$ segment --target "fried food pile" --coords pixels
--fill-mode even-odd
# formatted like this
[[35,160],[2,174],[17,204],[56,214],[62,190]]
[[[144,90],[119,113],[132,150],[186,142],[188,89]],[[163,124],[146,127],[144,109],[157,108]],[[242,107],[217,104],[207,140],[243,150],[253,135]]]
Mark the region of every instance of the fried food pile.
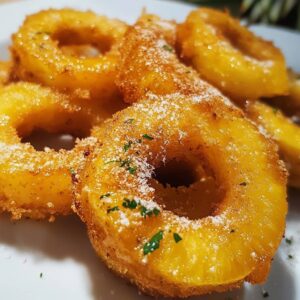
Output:
[[[177,24],[154,15],[143,14],[133,26],[89,12],[82,12],[68,9],[43,11],[27,17],[20,29],[12,36],[11,61],[0,63],[0,211],[12,214],[12,219],[30,218],[55,220],[56,216],[76,213],[85,224],[94,249],[110,269],[138,286],[141,291],[154,296],[183,297],[224,291],[241,286],[243,282],[262,283],[267,278],[272,260],[284,234],[287,209],[287,175],[289,170],[289,185],[300,187],[300,143],[297,125],[293,121],[299,106],[299,81],[294,73],[288,73],[283,55],[273,44],[256,36],[226,13],[204,8],[192,11],[183,24]],[[72,150],[56,150],[46,147],[42,152],[23,140],[38,129],[51,133],[68,133],[78,137]]]

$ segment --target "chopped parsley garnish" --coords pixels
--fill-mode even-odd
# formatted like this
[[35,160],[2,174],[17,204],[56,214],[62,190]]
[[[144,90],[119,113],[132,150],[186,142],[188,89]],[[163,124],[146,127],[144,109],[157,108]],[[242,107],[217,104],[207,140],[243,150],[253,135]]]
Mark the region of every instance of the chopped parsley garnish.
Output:
[[42,278],[43,277],[43,273],[40,273],[39,277]]
[[163,231],[161,230],[156,233],[156,234],[152,236],[150,240],[144,244],[143,249],[143,253],[144,255],[148,255],[148,254],[153,252],[159,248],[160,246],[160,242],[163,238]]
[[285,240],[286,244],[291,245],[293,243],[293,239],[291,238],[285,238]]
[[166,44],[164,46],[163,44],[163,49],[167,51],[172,52],[174,51],[173,47],[169,46],[171,45]]
[[116,162],[120,163],[119,167],[124,167],[128,172],[129,170],[129,173],[133,175],[134,174],[136,173],[137,167],[135,166],[131,166],[131,161],[132,163],[131,159],[127,159],[129,158],[122,160],[121,159],[113,160],[108,161],[103,164],[107,164]]
[[173,233],[173,237],[176,243],[180,242],[182,239],[182,237],[177,233]]
[[101,194],[100,199],[103,199],[111,196],[111,193],[107,193],[102,195]]
[[248,184],[246,182],[242,182],[238,185],[242,186],[246,186]]
[[136,173],[137,167],[136,166],[132,167],[129,166],[129,167],[125,169],[128,170],[130,174],[134,175]]
[[159,209],[155,207],[150,209],[146,207],[143,205],[141,205],[139,201],[137,201],[134,199],[131,200],[127,198],[124,198],[124,200],[122,204],[123,207],[131,209],[136,209],[138,206],[140,209],[140,213],[144,218],[153,216],[157,216],[160,214],[160,210]]
[[147,216],[149,217],[153,216],[151,215],[158,216],[160,212],[161,211],[157,208],[149,209],[142,205],[141,206],[140,212],[142,216],[146,218]]
[[262,293],[263,298],[265,298],[269,297],[269,293],[267,291],[263,290]]
[[278,108],[273,107],[272,109],[274,114],[277,114],[278,110]]
[[134,174],[136,170],[136,167],[134,167],[130,166],[131,162],[131,159],[126,159],[122,161],[120,161],[120,167],[124,167],[127,171],[129,171],[130,174]]
[[132,124],[134,120],[133,118],[128,118],[130,119],[125,120],[124,123],[127,124]]
[[142,137],[145,139],[149,140],[153,140],[154,138],[151,136],[147,134],[143,134]]
[[122,161],[120,161],[120,167],[125,167],[129,165],[130,165],[131,161],[130,159],[126,159]]
[[131,200],[127,198],[124,198],[123,204],[122,202],[123,207],[131,209],[135,209],[137,206],[138,205],[137,201],[133,199]]
[[76,175],[76,174],[75,170],[71,168],[70,170],[69,170],[71,175]]
[[123,148],[125,152],[129,150],[133,142],[132,141],[128,141],[128,142],[124,144]]
[[119,207],[118,206],[114,206],[114,207],[107,209],[107,213],[114,212],[114,211],[118,211],[119,209]]
[[288,259],[293,259],[295,257],[293,255],[289,254],[288,257]]
[[230,232],[231,233],[235,233],[235,229],[231,229]]

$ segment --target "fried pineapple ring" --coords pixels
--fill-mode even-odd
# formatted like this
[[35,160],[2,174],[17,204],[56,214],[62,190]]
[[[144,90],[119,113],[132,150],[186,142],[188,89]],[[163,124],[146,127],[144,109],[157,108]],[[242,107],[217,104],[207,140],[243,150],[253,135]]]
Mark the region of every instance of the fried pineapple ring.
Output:
[[275,99],[271,99],[272,104],[279,107],[286,113],[291,116],[295,116],[300,117],[300,75],[296,73],[291,70],[290,69],[288,73],[289,75],[289,94],[286,96],[276,97]]
[[66,96],[52,91],[48,88],[43,88],[35,84],[25,83],[19,83],[6,86],[0,89],[0,210],[11,212],[13,219],[18,219],[23,216],[38,219],[49,217],[50,219],[57,214],[65,215],[71,212],[71,201],[72,169],[76,169],[81,162],[89,152],[89,148],[94,140],[91,136],[76,142],[74,149],[56,151],[49,149],[38,151],[28,143],[21,143],[21,138],[28,136],[35,129],[41,129],[51,133],[71,133],[77,136],[89,136],[90,128],[100,123],[106,118],[111,115],[111,111],[105,111],[102,107],[83,105],[86,101],[77,101]]
[[[148,22],[148,28],[143,28],[148,35],[156,35],[152,32],[161,26],[165,27],[163,32],[156,31],[157,35],[155,39],[149,40],[147,47],[142,50],[137,51],[133,48],[127,47],[121,47],[122,57],[120,61],[120,69],[122,70],[117,77],[117,84],[123,95],[125,101],[129,103],[137,102],[141,99],[149,92],[155,96],[162,95],[166,95],[179,92],[186,95],[197,95],[201,87],[194,71],[190,68],[178,63],[175,53],[175,34],[176,28],[174,23],[161,20],[156,15],[145,15],[145,22]],[[136,34],[133,32],[139,32],[139,25],[127,30],[133,33],[126,35],[126,41],[131,44],[136,42]],[[161,51],[153,51],[158,48]]]
[[300,111],[300,75],[291,71],[289,72],[290,82],[290,90],[289,95],[286,100],[288,102],[292,103],[291,106],[295,108],[295,106],[297,110]]
[[[272,258],[281,240],[285,225],[285,216],[287,211],[286,194],[286,172],[278,158],[275,145],[264,137],[243,115],[241,111],[227,102],[226,98],[208,84],[198,79],[198,97],[182,92],[174,93],[173,85],[163,91],[163,96],[155,95],[150,84],[142,101],[116,114],[104,127],[100,138],[102,146],[96,150],[78,177],[75,209],[87,226],[90,238],[96,251],[111,269],[138,285],[144,291],[153,295],[184,297],[216,291],[222,291],[238,286],[245,280],[258,284],[266,279]],[[153,172],[169,161],[181,157],[183,153],[193,156],[211,168],[217,184],[224,192],[224,196],[211,215],[193,220],[179,215],[159,204],[157,190],[151,185]],[[135,85],[142,77],[147,78],[148,72],[162,78],[170,74],[155,73],[156,63],[176,63],[174,76],[183,76],[182,69],[174,54],[166,56],[161,43],[154,43],[162,38],[165,26],[149,16],[144,16],[127,34],[120,53],[130,53],[133,65],[144,66],[148,58],[144,54],[144,49],[153,52],[160,61],[151,61],[147,69],[137,70],[129,65],[126,69],[121,68],[120,72],[126,72],[133,96],[140,87]],[[126,78],[121,74],[119,78]]]
[[258,124],[263,127],[270,136],[278,143],[281,156],[285,162],[289,173],[289,185],[296,187],[300,187],[300,131],[299,127],[295,124],[288,118],[283,115],[280,110],[271,107],[267,105],[260,102],[256,102],[254,103],[248,104],[247,109],[248,116]]
[[[117,20],[112,20],[103,16],[99,16],[91,12],[83,12],[66,9],[60,10],[51,10],[43,11],[28,17],[17,33],[13,37],[13,42],[12,51],[15,63],[14,71],[16,77],[22,80],[41,83],[44,85],[56,88],[62,91],[73,92],[84,91],[93,98],[110,99],[116,96],[117,92],[114,82],[116,72],[117,58],[117,54],[116,45],[123,35],[127,27],[125,24]],[[66,53],[59,47],[69,44],[90,44],[97,48],[103,54],[95,57],[77,57]]]
[[239,21],[232,18],[226,13],[206,8],[201,8],[190,13],[185,22],[178,26],[178,42],[181,53],[184,59],[191,63],[203,78],[217,87],[224,93],[236,101],[241,102],[245,102],[245,100],[255,100],[261,97],[269,97],[280,95],[287,94],[288,90],[288,82],[285,61],[281,51],[272,44],[256,36],[246,28],[240,25]]

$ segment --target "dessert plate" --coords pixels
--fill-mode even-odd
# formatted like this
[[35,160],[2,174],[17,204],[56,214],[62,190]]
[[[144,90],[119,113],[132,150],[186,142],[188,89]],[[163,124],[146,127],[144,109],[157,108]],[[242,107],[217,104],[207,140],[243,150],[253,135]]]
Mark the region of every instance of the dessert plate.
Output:
[[[76,216],[60,218],[54,223],[40,222],[25,220],[12,224],[7,216],[0,216],[0,298],[5,300],[16,299],[30,300],[39,299],[71,299],[75,300],[88,299],[108,300],[112,299],[121,300],[146,300],[151,298],[140,294],[136,287],[130,285],[110,272],[95,254],[89,242],[84,226]],[[16,31],[24,19],[26,15],[43,9],[68,7],[85,10],[87,9],[132,23],[136,20],[144,7],[149,12],[157,14],[164,18],[183,21],[193,6],[169,1],[145,0],[111,0],[107,1],[79,0],[45,0],[41,1],[24,1],[0,5],[0,59],[8,59],[8,50],[11,34]],[[277,300],[287,299],[292,300],[300,300],[300,192],[290,189],[289,196],[289,213],[287,221],[286,240],[284,238],[274,261],[268,281],[263,286],[253,286],[246,284],[240,289],[232,292],[192,298],[193,300],[214,299],[261,299],[268,294],[268,299]],[[276,43],[283,51],[287,59],[288,65],[300,72],[299,50],[300,46],[300,33],[264,26],[255,26],[251,28],[258,34]]]

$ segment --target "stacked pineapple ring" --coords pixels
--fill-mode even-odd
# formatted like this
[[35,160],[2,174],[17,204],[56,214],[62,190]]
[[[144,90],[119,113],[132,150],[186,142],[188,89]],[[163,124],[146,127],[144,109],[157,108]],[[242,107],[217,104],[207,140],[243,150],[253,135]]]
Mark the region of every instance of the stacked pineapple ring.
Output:
[[[244,106],[246,102],[254,102],[260,98],[264,98],[269,102],[273,102],[288,113],[295,113],[299,112],[300,95],[299,80],[291,71],[288,75],[283,54],[271,43],[257,37],[237,21],[225,13],[206,8],[202,8],[192,12],[183,24],[178,25],[177,40],[179,50],[183,59],[191,63],[201,76],[216,86],[239,105]],[[291,186],[300,187],[300,167],[300,148],[297,143],[300,130],[293,122],[282,113],[275,113],[280,112],[277,108],[273,109],[267,105],[257,103],[248,105],[248,117],[252,118],[259,126],[264,127],[270,136],[278,143],[281,155],[290,173],[289,182]],[[271,101],[270,97],[289,94]]]
[[178,43],[180,46],[182,56],[192,64],[203,78],[217,87],[232,99],[239,102],[244,102],[247,100],[255,100],[260,97],[269,97],[288,93],[288,84],[285,61],[281,52],[273,44],[262,39],[256,36],[246,28],[240,25],[238,21],[229,16],[229,14],[206,8],[201,8],[190,13],[185,22],[178,26]]
[[25,217],[37,219],[47,218],[52,219],[56,215],[63,215],[71,213],[72,193],[72,170],[77,169],[89,152],[95,139],[91,137],[80,140],[72,150],[63,150],[57,151],[50,149],[43,151],[37,151],[30,143],[21,143],[21,138],[28,136],[36,128],[51,132],[72,133],[76,136],[89,136],[90,129],[103,122],[104,110],[96,105],[82,105],[82,101],[75,100],[70,97],[32,83],[22,83],[8,85],[0,89],[0,202],[0,209],[11,213],[14,219]]
[[[171,46],[164,37],[165,28],[158,18],[145,15],[127,33],[120,50],[123,54],[120,68],[119,83],[123,88],[126,81],[125,94],[135,97],[137,91],[142,100],[118,113],[103,127],[99,136],[101,147],[97,148],[84,169],[79,173],[75,209],[87,226],[89,235],[96,251],[110,268],[138,285],[142,290],[153,295],[176,296],[184,297],[229,289],[238,286],[245,280],[255,283],[265,281],[272,258],[281,240],[285,224],[286,206],[286,174],[279,160],[274,144],[262,135],[250,121],[219,92],[206,83],[198,79],[194,71],[180,64]],[[151,184],[153,172],[164,164],[181,156],[183,152],[204,161],[211,167],[218,185],[225,191],[222,201],[216,205],[211,215],[195,220],[181,216],[158,204],[156,191]],[[157,87],[156,81],[169,76],[171,84]],[[180,89],[182,75],[192,88]],[[148,56],[143,49],[151,49]],[[167,72],[170,68],[174,69],[171,75]],[[128,67],[128,60],[135,68]],[[144,88],[140,89],[141,82]]]
[[[56,88],[62,91],[72,92],[89,98],[96,99],[101,95],[102,101],[106,100],[109,101],[118,95],[114,81],[118,58],[118,54],[116,47],[127,28],[123,22],[106,18],[107,17],[97,15],[91,12],[83,12],[66,9],[62,10],[52,10],[42,11],[27,18],[22,26],[19,30],[13,37],[13,44],[12,51],[14,59],[14,73],[18,79],[41,83],[44,85]],[[100,55],[93,57],[79,57],[66,53],[60,48],[70,44],[88,44],[92,45],[99,50]]]
[[300,185],[300,128],[290,119],[283,115],[283,113],[278,109],[257,101],[258,102],[252,103],[247,104],[247,115],[258,124],[263,127],[266,131],[278,144],[280,149],[280,153],[284,161],[289,172],[289,182],[290,186],[299,187]]

